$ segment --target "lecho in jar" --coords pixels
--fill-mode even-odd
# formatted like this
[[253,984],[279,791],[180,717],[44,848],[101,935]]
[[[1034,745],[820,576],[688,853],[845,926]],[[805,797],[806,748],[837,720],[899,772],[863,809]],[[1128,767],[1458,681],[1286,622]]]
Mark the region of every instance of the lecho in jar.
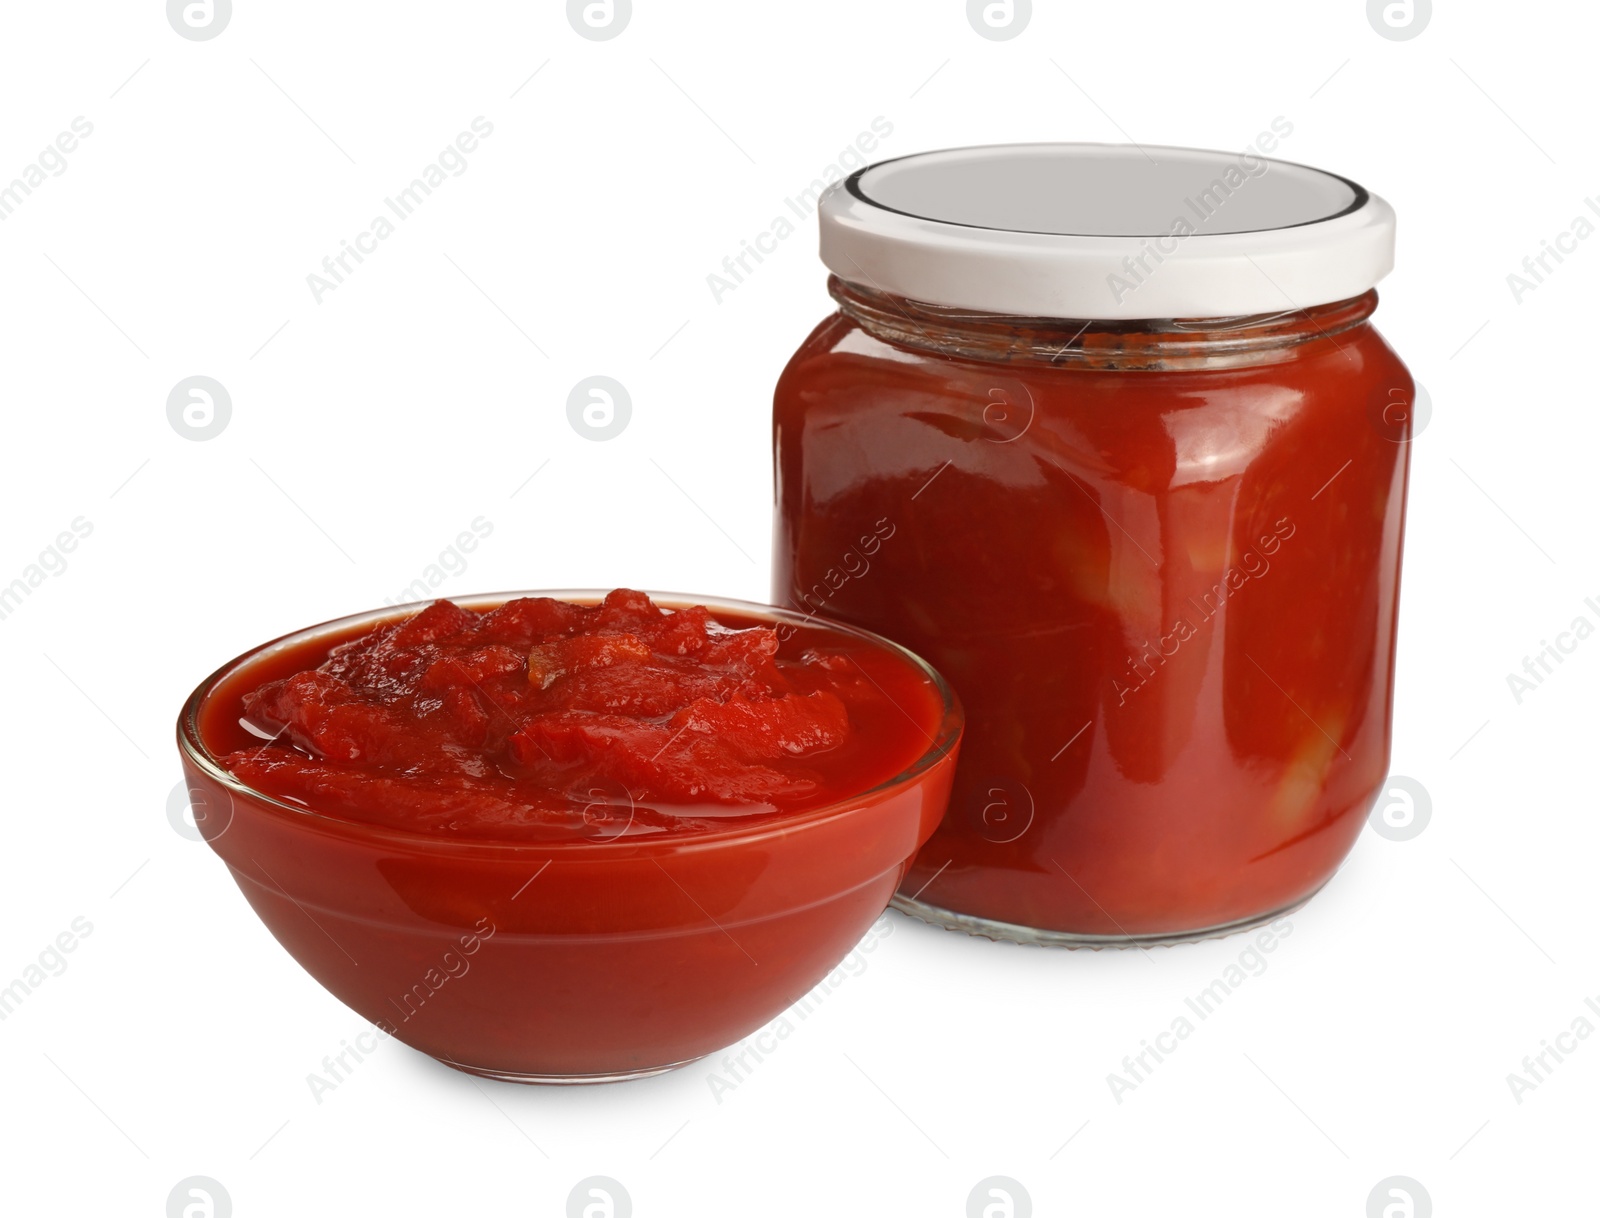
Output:
[[1084,145],[1028,145],[943,151],[875,164],[833,188],[821,203],[822,253],[839,310],[812,333],[784,371],[775,394],[776,602],[876,630],[928,658],[952,683],[967,709],[967,729],[949,812],[901,884],[896,905],[926,920],[994,937],[1063,944],[1176,941],[1248,926],[1300,904],[1329,879],[1353,844],[1386,773],[1413,380],[1369,322],[1393,253],[1393,210],[1354,182],[1310,168],[1244,154]]

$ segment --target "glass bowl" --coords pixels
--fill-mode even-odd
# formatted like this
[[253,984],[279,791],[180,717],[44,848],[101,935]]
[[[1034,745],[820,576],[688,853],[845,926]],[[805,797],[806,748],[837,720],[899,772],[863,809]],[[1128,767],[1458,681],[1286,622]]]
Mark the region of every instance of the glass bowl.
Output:
[[[719,620],[776,624],[784,656],[841,637],[884,651],[908,666],[926,693],[928,749],[902,773],[848,798],[750,825],[671,834],[544,842],[459,839],[362,823],[263,794],[225,771],[201,734],[202,711],[213,697],[237,697],[260,681],[252,672],[284,652],[326,639],[329,645],[421,607],[397,606],[341,618],[271,641],[227,663],[199,685],[183,707],[176,735],[197,824],[273,937],[327,990],[382,1031],[455,1068],[485,1077],[531,1083],[609,1082],[668,1071],[735,1043],[792,1005],[836,967],[885,909],[914,857],[944,815],[963,725],[960,703],[937,672],[906,649],[868,632],[785,610],[723,599],[652,593],[665,609],[704,604]],[[528,595],[595,604],[605,594],[593,590],[488,594],[450,599],[475,611]]]

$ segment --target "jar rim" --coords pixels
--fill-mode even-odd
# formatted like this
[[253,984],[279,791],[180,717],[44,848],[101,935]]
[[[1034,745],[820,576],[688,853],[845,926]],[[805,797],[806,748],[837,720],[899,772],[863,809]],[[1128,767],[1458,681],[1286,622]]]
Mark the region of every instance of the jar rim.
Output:
[[1227,368],[1283,362],[1321,339],[1338,348],[1340,335],[1366,322],[1376,308],[1379,294],[1372,288],[1357,296],[1322,305],[1237,316],[1191,317],[1120,320],[1033,317],[945,306],[864,288],[832,274],[827,285],[841,312],[874,337],[899,347],[969,360],[1110,371],[1162,371]]

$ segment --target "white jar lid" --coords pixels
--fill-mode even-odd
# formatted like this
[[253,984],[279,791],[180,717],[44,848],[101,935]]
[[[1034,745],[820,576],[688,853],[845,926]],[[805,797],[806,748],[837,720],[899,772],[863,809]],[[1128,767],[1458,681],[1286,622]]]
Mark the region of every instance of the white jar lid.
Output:
[[1394,209],[1352,181],[1311,167],[1255,155],[1167,147],[1053,143],[964,148],[916,154],[868,166],[826,190],[819,204],[822,260],[841,280],[931,304],[1020,316],[1087,319],[1226,317],[1287,311],[1359,296],[1393,268]]

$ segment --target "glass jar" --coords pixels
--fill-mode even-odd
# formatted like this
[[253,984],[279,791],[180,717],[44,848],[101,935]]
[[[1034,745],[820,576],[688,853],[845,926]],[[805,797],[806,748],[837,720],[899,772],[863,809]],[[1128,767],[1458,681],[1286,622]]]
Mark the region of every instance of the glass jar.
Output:
[[775,394],[776,525],[774,602],[885,633],[933,662],[964,701],[968,726],[948,814],[901,884],[896,906],[935,924],[1028,943],[1173,942],[1241,929],[1292,910],[1328,881],[1353,844],[1388,770],[1397,599],[1414,382],[1369,321],[1393,254],[1393,211],[1353,182],[1288,162],[1173,149],[1031,145],[925,154],[872,166],[832,189],[820,205],[824,256],[838,310],[810,335],[784,371]]

